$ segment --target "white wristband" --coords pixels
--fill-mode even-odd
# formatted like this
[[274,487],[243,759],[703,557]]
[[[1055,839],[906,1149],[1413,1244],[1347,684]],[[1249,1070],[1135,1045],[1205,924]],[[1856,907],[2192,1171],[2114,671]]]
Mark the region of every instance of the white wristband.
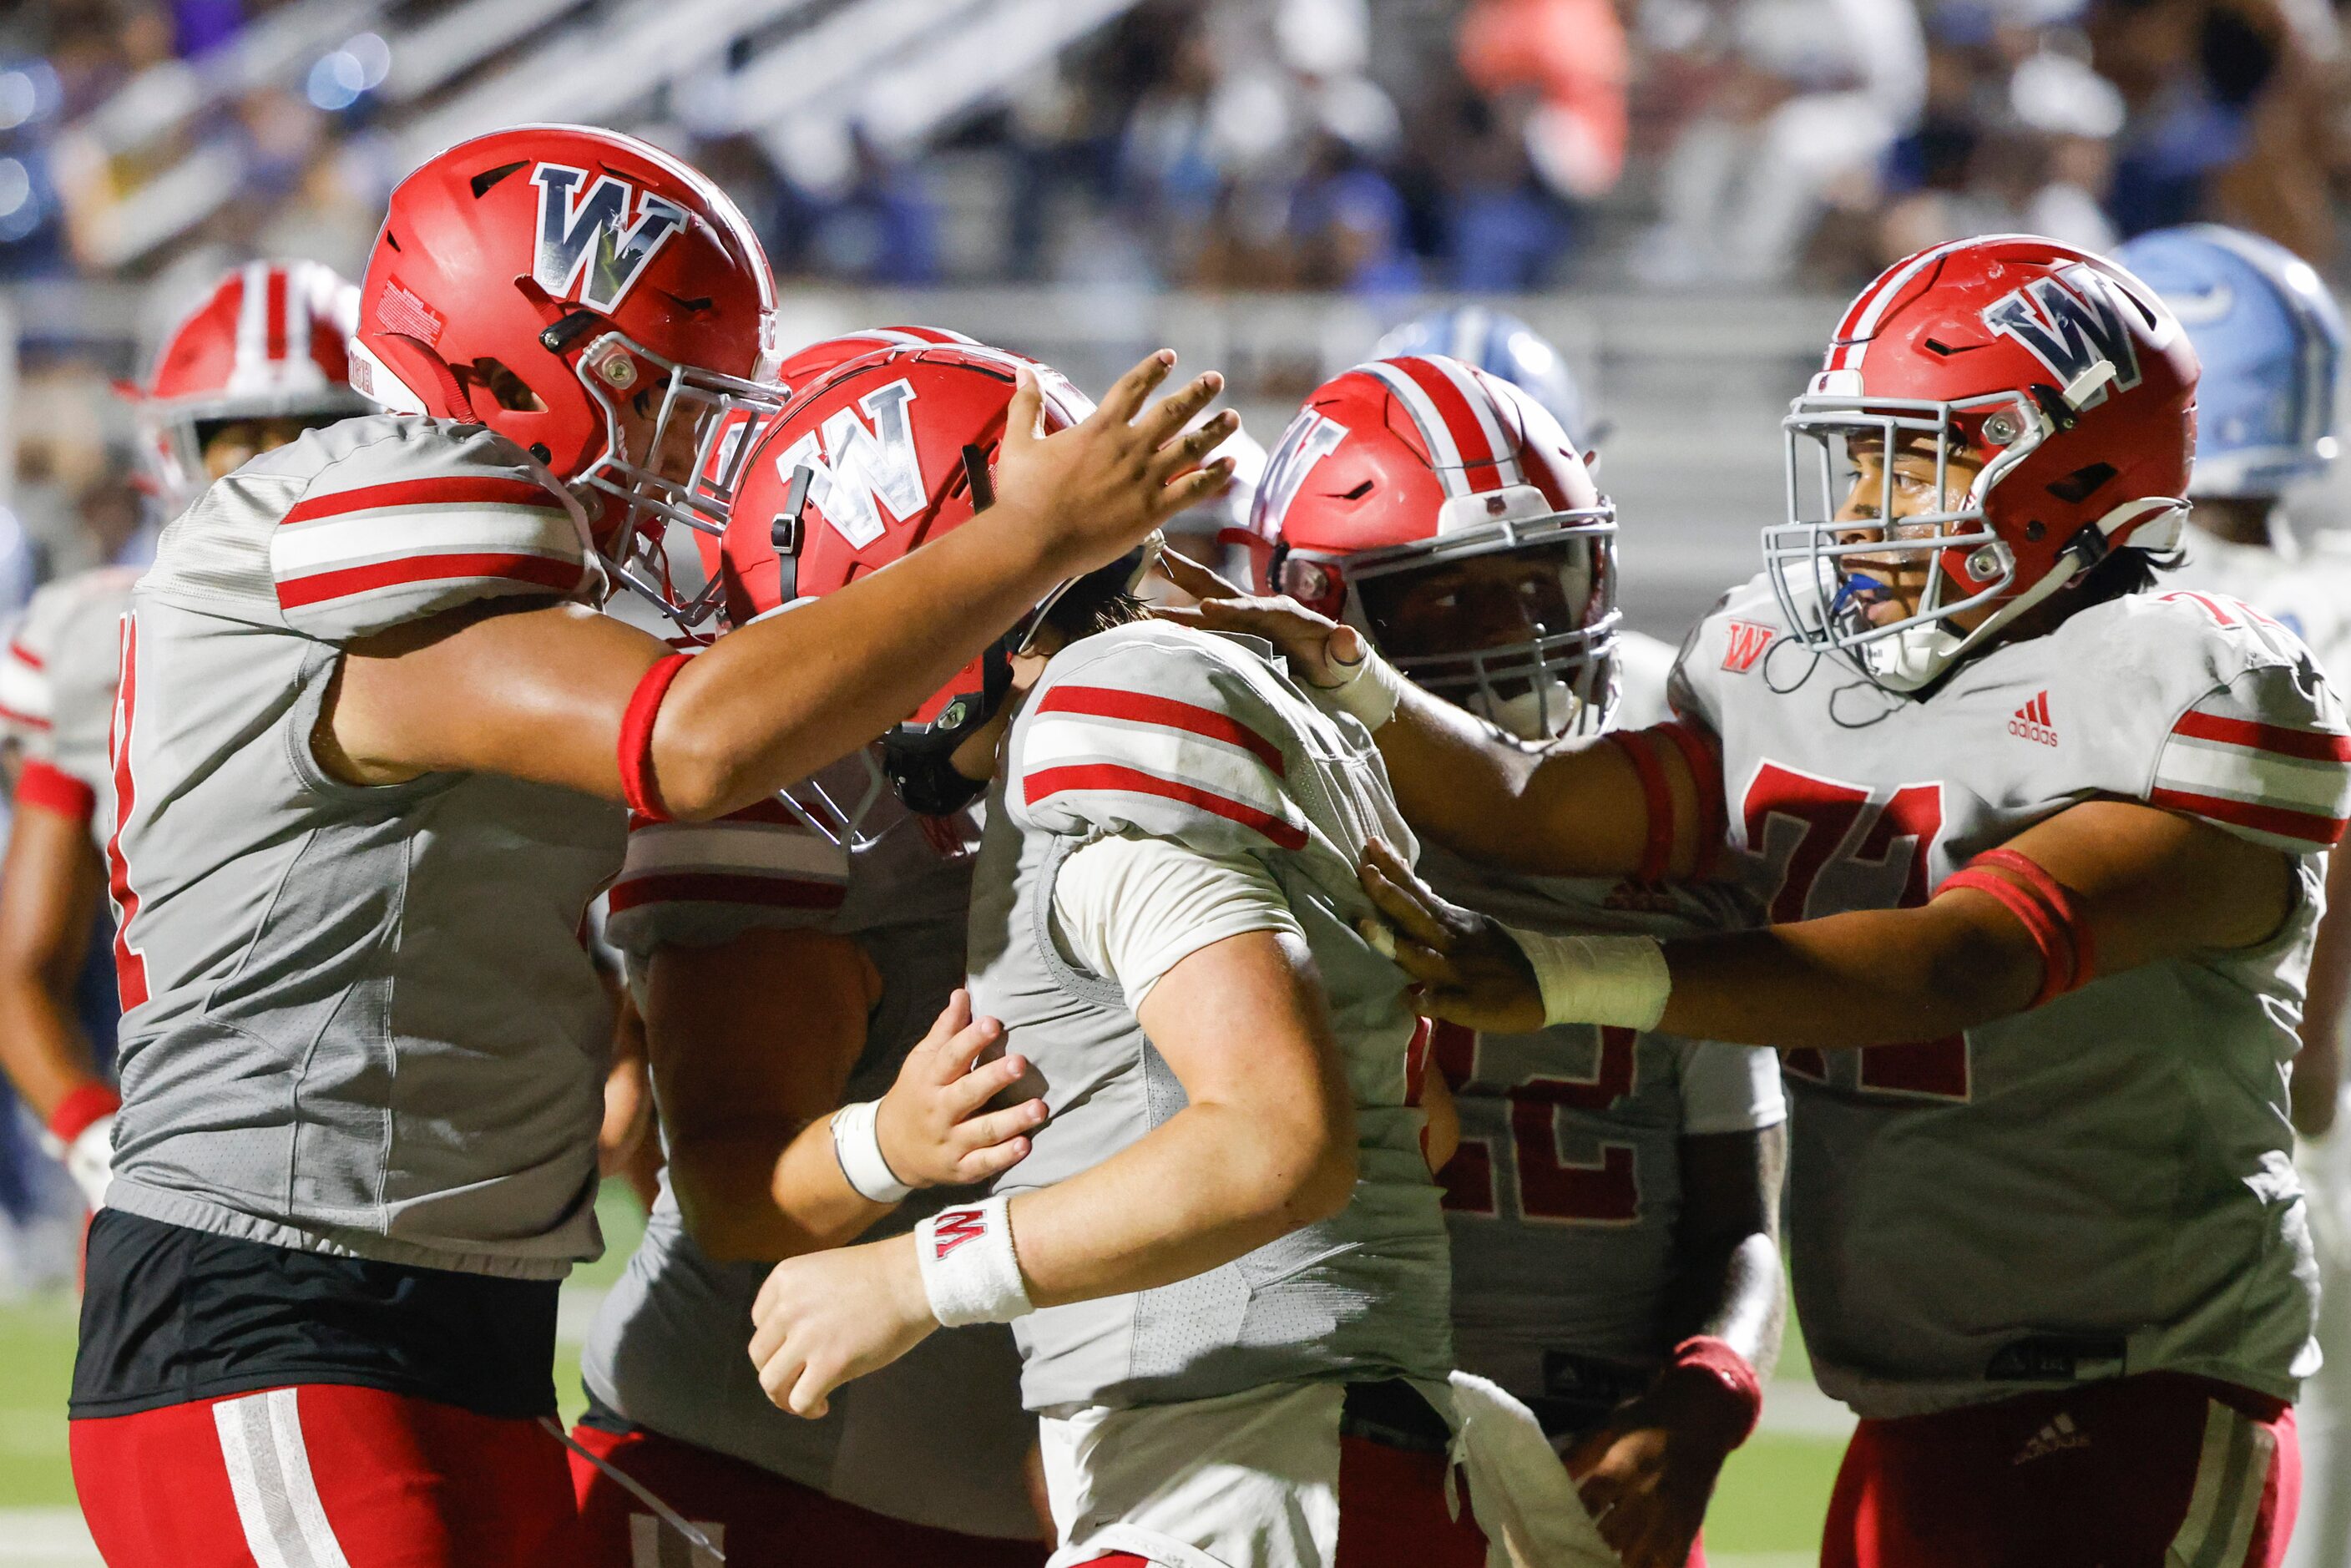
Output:
[[1332,661],[1332,667],[1343,675],[1339,682],[1332,685],[1307,685],[1311,694],[1322,706],[1352,715],[1374,733],[1393,719],[1400,703],[1404,679],[1359,631],[1358,637],[1364,653],[1363,658],[1351,665]]
[[837,1161],[850,1186],[869,1201],[886,1204],[900,1203],[915,1189],[901,1181],[892,1170],[880,1146],[877,1124],[879,1101],[852,1103],[836,1112],[830,1122]]
[[1015,1254],[1007,1198],[998,1195],[970,1205],[956,1205],[921,1221],[914,1233],[924,1289],[935,1319],[945,1327],[1009,1322],[1033,1310]]
[[1670,974],[1658,940],[1641,936],[1554,936],[1506,925],[1502,926],[1524,952],[1537,978],[1548,1024],[1579,1023],[1650,1030],[1661,1018],[1671,990]]

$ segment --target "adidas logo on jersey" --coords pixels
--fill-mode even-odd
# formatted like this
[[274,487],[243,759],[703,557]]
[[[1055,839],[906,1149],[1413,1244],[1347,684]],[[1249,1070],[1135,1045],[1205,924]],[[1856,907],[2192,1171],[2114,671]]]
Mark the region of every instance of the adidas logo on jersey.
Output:
[[2021,1466],[2068,1449],[2085,1449],[2092,1446],[2092,1440],[2086,1433],[2082,1432],[2067,1413],[2061,1412],[2051,1421],[2043,1426],[2012,1459],[2012,1466]]
[[2044,690],[2013,714],[2008,725],[2009,733],[2048,747],[2056,747],[2059,743],[2051,716],[2048,692]]

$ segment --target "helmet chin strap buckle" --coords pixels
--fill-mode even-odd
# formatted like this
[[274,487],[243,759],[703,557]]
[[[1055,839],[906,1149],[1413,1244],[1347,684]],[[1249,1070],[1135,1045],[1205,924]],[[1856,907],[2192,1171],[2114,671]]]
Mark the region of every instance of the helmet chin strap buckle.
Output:
[[797,556],[802,544],[804,514],[814,476],[812,468],[803,464],[795,468],[781,509],[770,522],[770,542],[776,553],[778,575],[778,603],[789,604],[798,597],[797,574]]

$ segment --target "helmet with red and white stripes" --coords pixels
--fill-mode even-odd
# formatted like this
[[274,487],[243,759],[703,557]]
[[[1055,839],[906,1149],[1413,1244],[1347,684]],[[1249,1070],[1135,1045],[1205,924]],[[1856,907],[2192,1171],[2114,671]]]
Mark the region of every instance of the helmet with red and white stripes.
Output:
[[[1886,688],[1916,691],[2120,548],[2168,550],[2179,540],[2194,436],[2198,359],[2179,324],[2156,293],[2115,262],[2042,237],[2007,235],[1954,242],[1920,252],[1890,267],[1855,298],[1834,332],[1823,365],[1786,416],[1789,518],[1765,530],[1766,567],[1792,631],[1810,646],[1835,652]],[[1896,511],[1895,452],[1906,450],[1933,461],[1934,495],[1925,509]],[[1886,617],[1884,587],[1868,570],[1896,570],[1914,561],[1927,576],[1915,612]],[[1876,449],[1884,487],[1875,500],[1855,495],[1851,452]],[[1954,459],[1976,471],[1956,506],[1944,481]],[[1873,519],[1899,517],[1898,527],[1882,530]]]
[[149,479],[166,506],[175,513],[190,506],[209,482],[204,456],[204,441],[219,427],[235,422],[280,420],[320,426],[371,411],[373,405],[349,385],[348,343],[357,319],[357,289],[328,267],[309,261],[252,262],[228,272],[166,338],[143,385],[120,384],[139,415]]
[[1498,377],[1442,355],[1406,355],[1358,365],[1316,389],[1277,444],[1257,493],[1249,538],[1262,586],[1358,627],[1410,677],[1521,739],[1535,741],[1604,727],[1614,705],[1615,646],[1621,616],[1615,606],[1614,515],[1559,422],[1524,392]]

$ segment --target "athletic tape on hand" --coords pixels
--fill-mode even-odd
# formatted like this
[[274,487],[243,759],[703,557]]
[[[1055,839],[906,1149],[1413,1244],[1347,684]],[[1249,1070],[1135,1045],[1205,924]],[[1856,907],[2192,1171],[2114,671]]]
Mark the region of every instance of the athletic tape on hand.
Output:
[[870,1202],[895,1205],[906,1197],[915,1189],[899,1179],[890,1166],[878,1141],[878,1100],[851,1103],[837,1111],[831,1120],[833,1146],[841,1170],[852,1187]]
[[1670,973],[1657,940],[1642,936],[1557,936],[1502,926],[1524,952],[1538,981],[1548,1025],[1575,1023],[1649,1030],[1658,1024],[1671,991]]
[[1309,684],[1307,689],[1321,706],[1352,715],[1374,733],[1392,720],[1400,704],[1404,679],[1359,632],[1364,657],[1351,665],[1332,660],[1332,667],[1343,674],[1339,683],[1324,685]]

